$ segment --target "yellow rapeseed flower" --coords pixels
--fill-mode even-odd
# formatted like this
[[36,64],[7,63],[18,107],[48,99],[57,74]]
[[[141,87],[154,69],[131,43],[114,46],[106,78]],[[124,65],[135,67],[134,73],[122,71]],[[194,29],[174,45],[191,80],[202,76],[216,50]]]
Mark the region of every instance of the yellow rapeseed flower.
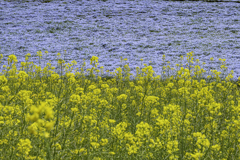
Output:
[[10,63],[14,62],[14,63],[18,62],[17,57],[14,55],[9,55],[8,58],[8,65],[10,65]]
[[30,152],[32,147],[31,142],[29,139],[20,139],[20,142],[17,144],[18,148],[17,147],[18,153],[16,155],[20,157],[21,156],[25,157],[25,156],[29,155],[29,151]]
[[0,86],[3,85],[7,84],[8,80],[7,79],[3,74],[1,77],[0,75]]
[[47,123],[46,121],[45,127],[47,131],[50,131],[53,127],[55,123],[54,121],[48,121]]

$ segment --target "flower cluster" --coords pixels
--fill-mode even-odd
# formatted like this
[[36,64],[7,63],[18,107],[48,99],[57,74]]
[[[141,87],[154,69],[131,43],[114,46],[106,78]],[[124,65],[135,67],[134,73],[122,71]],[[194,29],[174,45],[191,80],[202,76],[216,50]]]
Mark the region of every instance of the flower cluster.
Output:
[[[212,70],[210,75],[204,78],[205,71],[199,63],[199,60],[194,60],[193,51],[187,54],[186,69],[182,63],[176,65],[177,70],[170,68],[170,62],[165,62],[166,56],[162,56],[163,63],[168,65],[162,68],[162,75],[154,76],[153,68],[144,64],[143,69],[137,68],[137,74],[134,80],[130,80],[130,69],[127,63],[110,73],[112,78],[99,77],[98,57],[94,56],[90,59],[90,63],[93,67],[85,70],[86,62],[84,61],[79,73],[71,73],[73,65],[77,65],[76,61],[72,61],[72,65],[64,62],[58,53],[58,62],[61,66],[61,71],[65,70],[65,75],[55,73],[49,62],[44,69],[29,62],[23,62],[19,72],[16,67],[17,58],[13,54],[8,57],[8,69],[3,71],[0,75],[0,128],[1,132],[0,141],[0,160],[9,157],[13,159],[121,159],[169,159],[173,160],[180,159],[219,159],[223,160],[232,159],[240,159],[240,136],[239,132],[240,126],[239,114],[240,114],[239,82],[232,81],[233,73],[226,74],[227,65],[224,59],[219,59],[221,64],[220,70]],[[28,61],[31,55],[27,53],[25,61]],[[39,61],[42,57],[42,53],[38,51]]]

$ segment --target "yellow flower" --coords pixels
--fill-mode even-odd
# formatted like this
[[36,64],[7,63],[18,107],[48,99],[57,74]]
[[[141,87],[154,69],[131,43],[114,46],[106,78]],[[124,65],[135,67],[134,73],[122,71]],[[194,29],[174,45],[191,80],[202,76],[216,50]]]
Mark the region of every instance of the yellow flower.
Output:
[[138,148],[135,144],[133,145],[128,145],[127,149],[128,151],[129,156],[130,155],[135,154],[137,154],[139,147]]
[[116,121],[112,119],[109,119],[109,123],[115,123]]
[[115,152],[109,152],[110,155],[115,155]]
[[127,127],[127,123],[125,122],[119,122],[121,123],[117,124],[117,126],[112,129],[112,135],[116,136],[118,139],[123,139],[124,137],[124,133]]
[[39,118],[39,114],[37,113],[33,113],[35,114],[31,115],[28,113],[26,117],[26,120],[29,121],[36,122]]
[[87,155],[87,149],[83,148],[79,149],[80,154],[81,153],[84,152],[84,155]]
[[57,80],[61,77],[57,74],[51,74],[50,78],[51,82],[57,82]]
[[109,88],[109,85],[107,84],[102,84],[101,87],[101,88],[105,89],[103,88]]
[[37,51],[37,56],[42,57],[42,52],[41,51]]
[[58,65],[59,63],[60,65],[65,63],[65,61],[61,59],[59,59],[58,61]]
[[92,147],[96,149],[99,148],[100,144],[99,146],[99,143],[95,142],[91,142]]
[[0,75],[0,85],[4,85],[7,84],[8,80],[7,79],[3,74],[1,77]]
[[15,63],[18,62],[18,61],[15,55],[9,55],[8,58],[9,56],[8,61],[8,65],[13,62]]
[[51,109],[53,108],[47,107],[45,109],[45,119],[50,119],[54,117],[54,111]]
[[92,65],[94,63],[98,63],[98,57],[94,56],[91,56],[93,57],[89,60],[91,61],[90,64]]
[[28,75],[26,72],[22,71],[20,71],[18,75],[19,80],[22,82],[23,81],[24,83],[25,79],[26,77],[27,79]]
[[58,143],[57,142],[54,146],[57,150],[61,150],[62,148],[60,144]]
[[53,127],[55,123],[54,121],[49,121],[51,122],[46,122],[45,127],[47,130],[48,131],[50,131]]
[[99,95],[101,92],[101,90],[99,89],[94,89],[93,92],[95,95]]
[[101,139],[100,145],[101,144],[103,146],[104,146],[108,143],[108,139]]
[[79,112],[78,108],[74,107],[76,108],[71,108],[71,111],[74,112]]
[[126,94],[122,94],[119,96],[117,96],[118,101],[126,101],[127,97],[127,95]]
[[16,153],[18,154],[16,155],[20,157],[21,155],[25,157],[25,156],[29,155],[29,153],[32,147],[31,142],[29,139],[20,139],[20,142],[17,144],[18,148],[17,149],[20,154]]
[[80,96],[75,94],[73,94],[72,96],[71,94],[69,101],[75,103],[81,102],[80,101]]
[[45,131],[44,136],[45,138],[49,138],[50,134],[46,132]]
[[214,151],[219,151],[221,148],[222,147],[218,144],[214,145],[211,147]]
[[140,138],[145,138],[145,136],[150,136],[152,129],[152,128],[148,123],[142,122],[139,124],[138,123],[136,127],[137,129],[137,130],[135,134]]
[[74,60],[70,62],[74,65],[77,65],[77,62]]
[[151,110],[151,117],[155,118],[156,117],[159,115],[158,110],[155,108]]
[[204,154],[202,153],[196,152],[198,153],[192,154],[191,153],[191,157],[195,159],[196,160],[202,159],[200,158],[203,157]]

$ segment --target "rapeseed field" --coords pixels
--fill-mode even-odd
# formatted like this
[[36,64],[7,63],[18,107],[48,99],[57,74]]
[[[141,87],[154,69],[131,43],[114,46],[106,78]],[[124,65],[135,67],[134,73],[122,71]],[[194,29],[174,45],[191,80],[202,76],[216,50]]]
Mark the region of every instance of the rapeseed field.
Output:
[[[155,76],[152,67],[145,64],[142,69],[137,68],[134,80],[130,80],[130,67],[126,64],[113,72],[111,77],[103,77],[102,70],[97,69],[98,65],[98,57],[93,56],[90,61],[92,68],[84,70],[85,62],[76,74],[71,73],[73,65],[77,65],[76,61],[66,64],[64,60],[59,59],[58,64],[61,70],[60,74],[57,74],[49,62],[43,69],[29,61],[30,54],[26,55],[25,62],[21,62],[20,70],[16,69],[17,57],[11,54],[8,58],[8,66],[2,66],[0,77],[0,158],[12,160],[19,159],[53,160],[66,159],[72,160],[81,159],[97,160],[150,159],[174,160],[178,159],[201,160],[229,160],[240,159],[240,115],[240,102],[238,83],[231,80],[234,72],[221,77],[227,69],[225,59],[219,59],[221,62],[220,71],[213,69],[206,79],[202,77],[206,71],[201,67],[198,59],[194,60],[193,51],[186,55],[188,67],[183,67],[182,61],[176,65],[176,69],[170,67],[170,62],[166,62],[161,75]],[[38,51],[39,62],[43,54]],[[175,69],[175,75],[169,74]],[[165,55],[161,58],[165,63]]]

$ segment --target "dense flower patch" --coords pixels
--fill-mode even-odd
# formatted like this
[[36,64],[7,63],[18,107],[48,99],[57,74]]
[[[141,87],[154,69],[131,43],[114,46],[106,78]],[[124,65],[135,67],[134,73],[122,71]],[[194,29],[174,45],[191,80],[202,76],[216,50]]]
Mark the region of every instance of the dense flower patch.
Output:
[[[90,63],[93,67],[85,73],[84,66],[75,74],[71,73],[73,65],[77,65],[76,61],[66,65],[64,59],[58,61],[61,66],[61,71],[65,70],[65,76],[56,73],[49,62],[44,69],[28,61],[30,54],[26,54],[26,62],[21,62],[21,70],[16,69],[17,58],[13,55],[8,56],[8,64],[0,75],[0,159],[120,159],[223,159],[240,159],[240,135],[239,130],[240,124],[239,115],[240,111],[239,96],[239,90],[236,82],[231,81],[233,72],[223,78],[219,77],[226,69],[225,60],[219,59],[222,63],[221,71],[213,70],[207,78],[203,78],[204,70],[198,65],[199,61],[193,59],[193,51],[187,54],[188,65],[185,69],[182,64],[177,64],[175,75],[168,74],[174,69],[164,65],[162,75],[155,76],[151,66],[144,65],[144,69],[137,68],[137,74],[134,80],[130,80],[130,69],[127,64],[122,68],[118,68],[112,73],[113,78],[104,78],[98,74],[103,72],[97,69],[99,58],[93,56]],[[37,54],[41,57],[41,52]],[[165,55],[162,60],[165,61]]]

